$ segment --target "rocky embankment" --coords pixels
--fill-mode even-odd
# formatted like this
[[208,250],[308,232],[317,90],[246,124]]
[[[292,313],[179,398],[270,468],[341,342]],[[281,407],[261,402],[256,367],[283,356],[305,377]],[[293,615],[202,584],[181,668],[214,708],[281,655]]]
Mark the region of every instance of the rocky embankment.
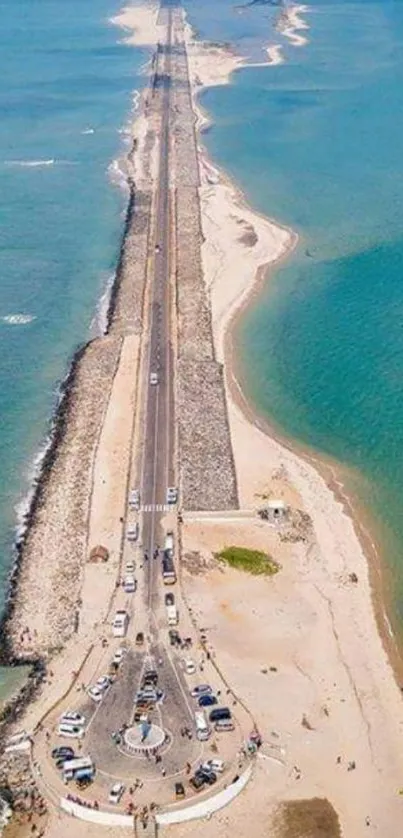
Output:
[[199,173],[195,127],[195,116],[192,104],[181,10],[174,10],[175,49],[173,55],[173,126],[175,173],[176,287],[178,334],[177,398],[177,411],[179,426],[179,456],[182,506],[187,510],[216,510],[238,508],[238,494],[228,418],[222,366],[216,361],[212,334],[211,307],[206,291],[201,257],[202,233],[200,216]]

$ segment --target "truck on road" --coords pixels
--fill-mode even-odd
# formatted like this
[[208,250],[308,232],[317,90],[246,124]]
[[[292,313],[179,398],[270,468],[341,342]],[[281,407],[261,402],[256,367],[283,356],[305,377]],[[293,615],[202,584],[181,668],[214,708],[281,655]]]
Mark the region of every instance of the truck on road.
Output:
[[165,538],[164,548],[165,552],[170,554],[172,558],[174,554],[174,535],[173,531],[168,531]]
[[162,571],[163,581],[165,585],[175,584],[176,580],[176,575],[175,568],[172,556],[166,551],[164,551],[162,561]]

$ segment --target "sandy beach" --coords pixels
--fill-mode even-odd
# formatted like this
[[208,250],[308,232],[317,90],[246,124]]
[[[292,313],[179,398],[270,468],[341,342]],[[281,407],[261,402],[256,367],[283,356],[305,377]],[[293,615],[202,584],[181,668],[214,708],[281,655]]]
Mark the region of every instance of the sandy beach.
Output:
[[[249,831],[257,838],[282,834],[281,806],[298,800],[300,822],[303,801],[309,801],[318,818],[329,817],[333,830],[311,835],[401,838],[403,763],[401,740],[403,729],[402,697],[378,630],[374,612],[367,559],[350,515],[312,463],[266,432],[245,400],[236,375],[237,348],[233,341],[234,324],[250,298],[268,280],[267,269],[291,252],[297,242],[296,233],[254,212],[236,186],[209,159],[199,135],[200,201],[204,242],[202,252],[205,281],[212,312],[215,354],[224,367],[228,413],[241,509],[251,513],[242,520],[186,514],[182,532],[184,590],[198,625],[205,626],[218,664],[228,682],[245,703],[263,735],[263,745],[254,765],[253,779],[237,800],[210,820],[168,828],[165,833],[180,838],[243,838]],[[130,372],[138,363],[138,335],[129,335],[124,341],[110,340],[116,355],[112,370],[107,368],[108,390],[102,402],[102,430],[91,438],[89,505],[82,503],[88,529],[81,528],[74,558],[75,577],[68,605],[82,599],[79,631],[53,663],[45,692],[28,710],[23,724],[32,729],[74,679],[74,670],[86,665],[86,649],[99,635],[108,614],[118,571],[121,528],[116,525],[125,495],[125,479],[133,430],[130,414],[135,410],[135,387]],[[198,130],[209,119],[197,103],[197,94],[209,85],[229,83],[231,74],[246,62],[227,49],[197,42],[187,23],[186,38]],[[255,577],[219,564],[213,554],[231,543],[265,551],[279,563],[279,571],[274,577]],[[124,29],[127,43],[154,47],[160,35],[156,23],[157,7],[129,7],[111,21]],[[286,8],[279,30],[294,46],[306,45],[306,38],[298,33],[307,27],[300,15],[307,7],[295,6]],[[271,527],[254,514],[268,497],[283,500],[289,512],[286,526]],[[21,598],[44,596],[51,603],[57,567],[45,586],[36,584],[33,568],[24,574]],[[83,565],[89,548],[100,542],[108,547],[112,560],[100,569]],[[71,835],[71,820],[52,812],[45,837]],[[283,62],[280,44],[268,47],[268,67]],[[32,606],[32,634],[41,635],[43,617]],[[48,649],[55,626],[48,604],[49,625],[40,645]],[[80,823],[74,835],[99,836],[99,828]],[[143,113],[137,124],[143,156],[147,129]],[[41,556],[44,571],[51,565],[50,556]],[[112,498],[106,488],[105,478],[115,489]],[[48,530],[49,546],[55,527]]]

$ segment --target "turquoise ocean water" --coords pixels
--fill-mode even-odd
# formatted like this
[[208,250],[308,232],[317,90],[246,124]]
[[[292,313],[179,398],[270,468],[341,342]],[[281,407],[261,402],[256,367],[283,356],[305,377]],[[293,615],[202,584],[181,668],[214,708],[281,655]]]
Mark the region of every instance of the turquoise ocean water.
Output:
[[[354,478],[348,484],[370,512],[376,537],[381,541],[387,571],[387,590],[393,604],[393,626],[401,633],[403,624],[403,264],[403,2],[313,1],[302,16],[309,25],[307,46],[293,47],[271,29],[279,9],[262,3],[245,9],[225,8],[235,28],[247,18],[252,29],[260,17],[261,33],[269,32],[269,41],[284,44],[285,63],[275,67],[246,69],[235,74],[231,87],[210,89],[203,96],[203,103],[215,121],[205,140],[212,155],[239,183],[255,208],[298,231],[301,242],[295,254],[275,270],[260,298],[253,303],[237,330],[240,368],[244,387],[259,411],[290,437],[353,467]],[[192,11],[203,35],[211,37],[210,24],[196,8]]]
[[[2,7],[0,90],[0,305],[0,606],[3,602],[12,558],[12,546],[17,518],[16,507],[27,492],[34,459],[44,444],[56,401],[58,385],[67,372],[69,361],[77,345],[89,337],[99,301],[116,265],[126,200],[123,191],[112,184],[107,169],[125,145],[120,129],[126,124],[133,102],[133,93],[145,83],[141,71],[148,53],[117,43],[124,33],[107,22],[120,8],[113,0],[94,0],[89,4],[48,0],[41,3],[5,0]],[[0,669],[0,693],[4,692],[5,672]],[[15,315],[23,315],[24,322],[15,322]]]
[[[229,42],[255,62],[263,60],[267,43],[281,43],[286,61],[281,66],[248,68],[234,75],[231,86],[207,90],[202,97],[215,122],[204,139],[212,155],[243,188],[254,207],[298,231],[302,240],[295,255],[276,270],[261,297],[242,320],[237,334],[243,382],[256,407],[287,434],[355,468],[362,477],[354,486],[381,527],[396,613],[403,626],[403,519],[400,500],[403,487],[403,169],[401,146],[403,115],[403,2],[358,2],[315,0],[302,15],[309,25],[307,46],[296,48],[274,30],[280,7],[274,2],[235,5],[227,0],[187,0],[188,15],[202,37]],[[119,130],[125,124],[134,95],[145,79],[139,74],[147,53],[119,44],[120,32],[106,23],[119,7],[111,0],[95,0],[90,4],[6,0],[3,5],[0,88],[0,237],[0,591],[3,601],[12,554],[17,505],[27,490],[34,457],[44,443],[57,392],[75,347],[88,337],[99,299],[116,264],[125,202],[124,193],[112,187],[106,170],[123,145]],[[26,322],[13,322],[14,315],[23,315]]]

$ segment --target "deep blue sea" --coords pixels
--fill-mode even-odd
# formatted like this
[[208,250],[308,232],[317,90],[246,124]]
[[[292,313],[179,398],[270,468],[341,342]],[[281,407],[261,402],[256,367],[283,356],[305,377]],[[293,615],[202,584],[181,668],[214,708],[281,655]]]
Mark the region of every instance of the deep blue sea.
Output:
[[[17,3],[7,0],[3,1],[0,37],[0,491],[0,606],[4,598],[16,520],[16,507],[27,492],[33,461],[46,439],[58,389],[76,346],[88,338],[100,298],[114,270],[118,253],[126,199],[122,189],[112,185],[107,169],[123,148],[122,128],[126,124],[133,102],[133,92],[140,89],[146,79],[140,72],[148,56],[146,51],[119,44],[124,32],[107,22],[120,8],[113,0],[94,0],[90,3],[21,0]],[[0,695],[4,676],[0,669]],[[24,322],[15,322],[15,315],[22,316]]]

